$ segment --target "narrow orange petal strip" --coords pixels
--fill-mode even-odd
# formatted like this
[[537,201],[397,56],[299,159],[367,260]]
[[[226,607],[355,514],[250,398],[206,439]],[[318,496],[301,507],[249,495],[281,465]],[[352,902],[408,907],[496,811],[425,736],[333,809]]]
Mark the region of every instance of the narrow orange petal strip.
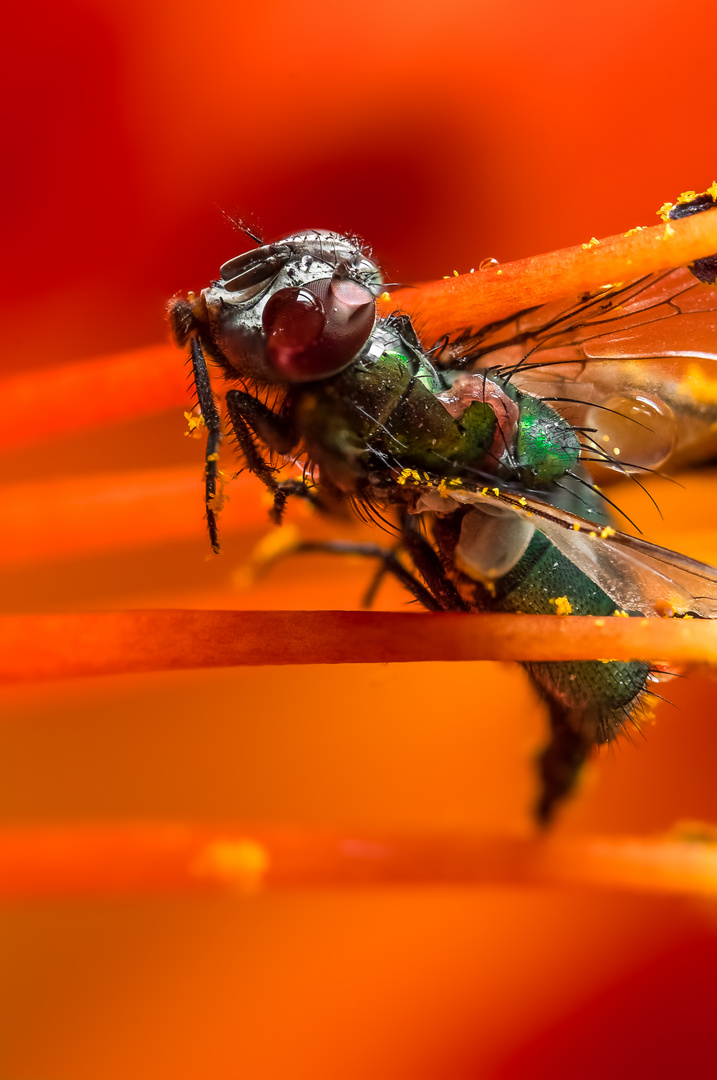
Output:
[[700,620],[534,616],[507,614],[439,613],[400,613],[341,611],[227,611],[150,610],[98,613],[0,616],[0,681],[9,682],[63,677],[241,665],[368,663],[463,660],[510,660],[527,661],[610,658],[659,660],[675,663],[717,661],[717,623]]
[[0,899],[38,898],[190,891],[219,891],[249,894],[262,890],[310,887],[454,886],[537,885],[617,889],[656,894],[714,896],[717,891],[717,845],[702,841],[609,837],[571,839],[449,834],[390,835],[345,835],[301,828],[284,829],[149,822],[117,825],[74,825],[7,827],[0,830]]
[[[203,465],[198,455],[197,467],[177,467],[94,474],[51,481],[36,481],[0,487],[0,503],[5,509],[5,522],[0,550],[0,566],[80,556],[89,553],[204,536]],[[222,533],[269,525],[268,509],[262,501],[262,486],[248,473],[237,478],[229,488],[230,496],[220,518]]]
[[42,369],[0,380],[0,395],[5,421],[0,427],[0,447],[13,445],[28,434],[19,423],[30,423],[33,440],[37,441],[68,432],[101,427],[107,424],[153,414],[172,407],[189,407],[192,397],[189,381],[190,372],[177,348],[169,345],[157,345],[107,357]]
[[400,308],[413,317],[423,340],[430,344],[445,334],[464,328],[481,326],[526,308],[601,288],[609,283],[630,281],[650,273],[687,264],[697,259],[717,252],[717,213],[716,209],[665,224],[498,266],[394,292],[378,306],[383,316]]

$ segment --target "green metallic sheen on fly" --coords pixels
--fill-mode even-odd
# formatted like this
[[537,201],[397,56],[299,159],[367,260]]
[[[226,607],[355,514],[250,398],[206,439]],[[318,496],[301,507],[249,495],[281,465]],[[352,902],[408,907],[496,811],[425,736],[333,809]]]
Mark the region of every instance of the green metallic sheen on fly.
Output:
[[[224,392],[228,420],[247,466],[272,493],[277,522],[290,496],[308,497],[324,510],[346,497],[367,514],[393,508],[401,533],[401,549],[411,568],[387,551],[384,562],[428,609],[607,615],[650,613],[668,589],[676,613],[710,616],[717,611],[717,576],[712,569],[615,532],[581,460],[586,448],[577,428],[539,396],[516,387],[519,364],[488,367],[475,361],[492,350],[468,335],[428,351],[422,347],[407,315],[377,318],[375,300],[383,288],[379,269],[355,238],[313,230],[296,234],[224,263],[220,279],[198,296],[172,301],[169,314],[177,343],[190,346],[199,405],[208,430],[206,461],[206,506],[211,545],[217,550],[217,456],[223,432],[205,357],[216,363],[229,386]],[[638,711],[650,673],[648,663],[592,662],[527,664],[527,669],[550,710],[552,735],[539,763],[541,789],[536,814],[544,822],[573,784],[580,765],[593,745],[611,739]],[[302,458],[314,483],[278,480],[263,451]],[[270,391],[276,391],[273,408],[265,404]]]

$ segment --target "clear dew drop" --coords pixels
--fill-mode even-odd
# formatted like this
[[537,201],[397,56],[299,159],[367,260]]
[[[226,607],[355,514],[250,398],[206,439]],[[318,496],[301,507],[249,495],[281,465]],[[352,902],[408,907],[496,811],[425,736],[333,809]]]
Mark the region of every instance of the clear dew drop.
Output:
[[479,265],[479,270],[485,270],[491,267],[499,265],[499,260],[491,257],[483,259]]
[[603,407],[591,406],[586,415],[586,426],[598,430],[593,437],[616,462],[621,470],[636,471],[631,467],[657,469],[667,460],[674,450],[677,434],[677,423],[671,408],[658,398],[641,394],[631,395],[614,395],[603,402]]

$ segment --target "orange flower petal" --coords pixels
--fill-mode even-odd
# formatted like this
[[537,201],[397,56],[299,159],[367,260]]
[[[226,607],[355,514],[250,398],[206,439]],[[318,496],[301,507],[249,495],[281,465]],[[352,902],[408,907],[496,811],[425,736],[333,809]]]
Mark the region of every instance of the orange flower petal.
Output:
[[478,327],[526,308],[588,291],[594,291],[611,282],[637,279],[643,275],[687,264],[717,251],[717,209],[637,232],[623,234],[554,252],[412,288],[395,291],[379,303],[380,315],[402,308],[414,317],[423,339],[429,343],[462,327]]

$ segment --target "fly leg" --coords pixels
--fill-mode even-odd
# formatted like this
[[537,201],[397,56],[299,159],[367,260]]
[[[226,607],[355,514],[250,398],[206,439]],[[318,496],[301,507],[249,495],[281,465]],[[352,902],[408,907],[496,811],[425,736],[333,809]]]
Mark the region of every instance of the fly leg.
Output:
[[429,541],[418,529],[415,516],[405,514],[402,523],[402,542],[414,565],[430,591],[439,603],[439,610],[452,611],[466,611],[470,609],[446,574],[443,565],[436,551]]
[[221,422],[211,386],[204,353],[198,336],[194,333],[190,339],[190,347],[194,378],[200,410],[207,429],[207,438],[205,454],[205,503],[207,524],[212,550],[217,554],[220,550],[215,506],[217,495],[216,489],[218,472],[218,452],[222,437]]
[[391,573],[427,610],[438,611],[443,610],[442,605],[429,589],[412,574],[401,562],[394,551],[368,542],[336,541],[300,541],[282,554],[320,553],[358,556],[380,560],[381,565],[363,599],[362,606],[366,608],[372,606],[378,586],[386,573]]
[[278,525],[281,521],[289,495],[299,495],[318,505],[320,501],[299,481],[292,480],[281,482],[276,480],[275,471],[262,456],[257,445],[257,441],[264,443],[270,450],[280,454],[290,453],[296,442],[288,417],[275,413],[251,394],[232,388],[225,395],[231,425],[248,467],[269,490],[274,500],[271,518]]
[[557,806],[573,789],[580,771],[595,743],[594,732],[590,734],[585,730],[585,725],[580,723],[580,716],[554,699],[550,700],[542,693],[549,707],[551,730],[550,741],[537,759],[538,771],[540,782],[540,793],[534,812],[538,823],[544,827],[550,824]]

